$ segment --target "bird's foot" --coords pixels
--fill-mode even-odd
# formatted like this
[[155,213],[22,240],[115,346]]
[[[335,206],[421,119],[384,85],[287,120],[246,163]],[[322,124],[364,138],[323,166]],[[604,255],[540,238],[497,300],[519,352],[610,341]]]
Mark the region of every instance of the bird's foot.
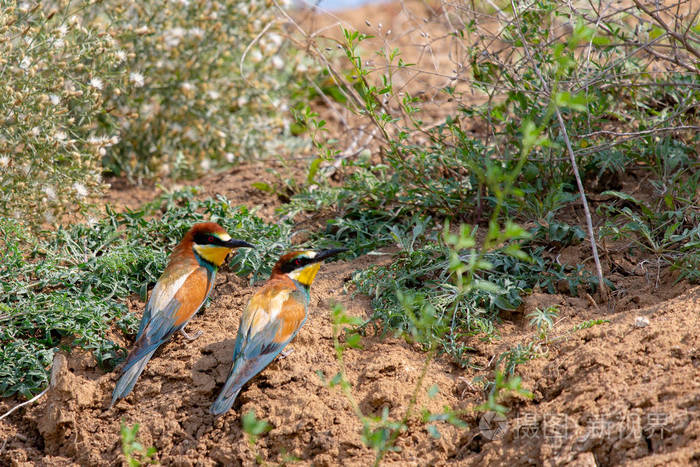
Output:
[[184,326],[180,331],[181,333],[187,340],[192,341],[198,338],[203,334],[203,330],[199,330],[192,335],[191,335],[186,332]]
[[290,347],[286,348],[288,349],[283,349],[280,353],[279,357],[281,358],[285,358],[294,352],[294,349]]

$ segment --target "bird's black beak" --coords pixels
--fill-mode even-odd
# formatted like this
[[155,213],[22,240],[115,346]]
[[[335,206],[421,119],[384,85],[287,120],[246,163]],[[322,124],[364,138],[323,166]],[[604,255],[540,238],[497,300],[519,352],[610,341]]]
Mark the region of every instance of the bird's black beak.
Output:
[[225,246],[232,249],[233,248],[238,248],[242,247],[251,248],[255,248],[255,246],[247,242],[240,240],[232,239],[226,242],[225,241]]
[[348,251],[346,248],[337,248],[333,249],[329,249],[320,251],[313,259],[313,262],[318,262],[322,261],[327,258],[331,257],[343,252]]

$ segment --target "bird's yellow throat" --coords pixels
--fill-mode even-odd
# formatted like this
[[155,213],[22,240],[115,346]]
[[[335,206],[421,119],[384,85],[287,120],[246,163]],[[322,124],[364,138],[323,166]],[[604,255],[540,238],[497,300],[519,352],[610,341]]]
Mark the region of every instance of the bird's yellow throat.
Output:
[[289,277],[306,286],[310,286],[313,282],[317,273],[320,268],[320,263],[313,263],[302,269],[296,270],[290,273]]
[[222,246],[210,245],[201,245],[195,244],[194,248],[197,253],[201,257],[205,260],[217,266],[218,267],[222,265],[225,260],[226,256],[230,253],[231,249]]

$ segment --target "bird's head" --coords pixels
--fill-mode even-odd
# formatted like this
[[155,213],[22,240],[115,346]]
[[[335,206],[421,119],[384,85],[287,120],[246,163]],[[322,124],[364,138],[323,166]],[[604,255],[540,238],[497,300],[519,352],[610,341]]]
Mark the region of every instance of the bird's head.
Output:
[[231,238],[224,228],[217,224],[212,222],[195,224],[186,235],[185,240],[192,241],[192,247],[196,255],[208,262],[218,267],[223,264],[227,256],[234,248],[243,247],[253,248],[254,246],[244,241]]
[[305,250],[307,251],[296,251],[288,253],[282,256],[276,264],[273,270],[273,275],[278,274],[285,274],[292,279],[307,287],[311,286],[320,267],[320,263],[325,259],[347,250],[343,248],[338,249],[331,249],[319,251]]

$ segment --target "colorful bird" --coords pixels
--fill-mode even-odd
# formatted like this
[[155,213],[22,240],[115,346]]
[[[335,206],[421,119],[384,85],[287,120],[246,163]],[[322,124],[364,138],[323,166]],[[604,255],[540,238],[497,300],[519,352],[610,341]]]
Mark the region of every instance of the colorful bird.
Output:
[[184,327],[203,305],[213,288],[217,270],[224,262],[228,254],[236,247],[254,247],[247,242],[232,239],[220,225],[212,222],[194,224],[171,254],[167,267],[155,285],[145,309],[134,345],[122,370],[122,375],[115,386],[111,406],[119,399],[129,394],[147,363],[159,346],[168,341],[175,332],[179,331],[190,340],[198,338],[202,331],[191,337],[184,331]]
[[226,382],[210,411],[213,415],[221,415],[230,409],[243,385],[260,372],[278,355],[297,334],[306,320],[310,295],[310,287],[320,267],[320,262],[346,249],[331,249],[318,252],[312,251],[295,251],[282,256],[273,268],[270,279],[254,294],[242,315],[235,343],[232,366]]

